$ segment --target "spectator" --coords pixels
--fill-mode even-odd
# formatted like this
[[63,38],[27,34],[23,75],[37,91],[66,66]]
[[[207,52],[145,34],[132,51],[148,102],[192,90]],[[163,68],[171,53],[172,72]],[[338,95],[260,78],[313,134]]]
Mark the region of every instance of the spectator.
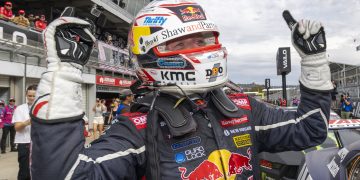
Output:
[[12,3],[8,1],[7,3],[6,1],[4,7],[1,7],[0,10],[0,18],[8,21],[13,19],[12,7]]
[[279,97],[277,103],[278,106],[282,106],[281,105],[283,101],[281,97]]
[[131,90],[127,89],[122,89],[124,90],[120,91],[120,98],[121,102],[116,112],[116,115],[122,114],[128,112],[130,112],[130,108],[132,103],[133,103],[134,99],[134,95],[132,94]]
[[46,20],[45,15],[41,15],[40,19],[38,19],[34,18],[36,19],[35,24],[35,29],[39,31],[43,31],[47,26],[47,24]]
[[[95,113],[93,123],[93,127],[94,135],[93,133],[94,140],[98,138],[102,132],[103,130],[104,122],[103,113],[105,109],[104,105],[101,102],[97,97],[95,106],[93,108],[93,112]],[[97,131],[99,131],[99,136],[97,136]]]
[[292,101],[292,106],[298,106],[300,102],[300,100],[295,96]]
[[[102,98],[101,103],[104,108],[102,114],[104,121],[107,120],[109,115],[107,111],[106,101],[107,100],[103,99]],[[107,125],[107,122],[104,122],[104,125]]]
[[343,98],[343,100],[341,104],[341,118],[344,119],[350,119],[350,115],[353,109],[352,102],[350,98],[348,93],[342,96]]
[[28,19],[25,16],[25,11],[23,10],[19,10],[18,12],[18,16],[16,16],[13,20],[14,23],[18,25],[24,26],[25,27],[29,27],[30,23]]
[[84,137],[90,137],[91,135],[89,132],[88,123],[88,119],[86,115],[84,115],[83,118],[84,127],[84,131],[83,134],[84,132]]
[[3,127],[3,120],[4,116],[3,112],[5,108],[5,104],[3,100],[0,100],[0,129],[4,128]]
[[30,180],[29,158],[30,154],[30,139],[31,119],[29,115],[30,109],[35,99],[36,90],[37,86],[36,85],[32,85],[27,88],[26,92],[26,96],[27,102],[17,107],[12,118],[12,123],[14,123],[16,132],[15,141],[18,145],[18,161],[19,165],[18,180]]
[[29,14],[28,18],[30,25],[30,27],[35,27],[35,18],[33,14]]
[[2,137],[1,142],[1,152],[2,154],[6,153],[6,140],[9,133],[10,133],[10,139],[11,151],[14,152],[18,150],[15,147],[14,141],[15,135],[15,131],[14,124],[12,124],[12,117],[14,112],[16,108],[15,104],[15,100],[14,98],[10,98],[9,101],[9,105],[5,106],[3,113],[4,116],[3,121],[4,124]]
[[123,38],[119,37],[118,40],[118,47],[121,47],[119,48],[124,49],[125,48],[127,43],[125,42]]
[[331,106],[332,108],[336,108],[337,100],[336,99],[337,93],[338,95],[337,89],[337,85],[335,81],[333,79],[332,81],[332,85],[333,83],[334,88],[331,92],[332,103]]
[[108,122],[108,124],[111,124],[112,120],[115,119],[117,110],[119,106],[120,101],[115,99],[113,105],[111,109],[111,111],[109,115]]
[[110,104],[110,108],[113,108],[115,105],[116,98],[113,98],[111,102],[113,103]]
[[276,105],[280,104],[277,102],[280,100],[276,99],[273,101],[274,106],[275,105]]
[[105,42],[110,45],[113,45],[112,38],[112,36],[111,35],[107,35],[106,41]]
[[281,104],[281,106],[286,107],[287,105],[287,100],[286,99],[282,99]]

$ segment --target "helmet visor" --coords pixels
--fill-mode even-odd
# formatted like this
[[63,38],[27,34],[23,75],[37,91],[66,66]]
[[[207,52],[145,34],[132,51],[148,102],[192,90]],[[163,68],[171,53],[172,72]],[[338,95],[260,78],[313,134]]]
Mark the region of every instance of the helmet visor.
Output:
[[170,40],[155,47],[155,53],[160,56],[167,56],[179,54],[185,54],[190,53],[207,50],[215,48],[220,48],[221,46],[218,42],[218,36],[216,32],[199,32],[201,33],[196,33],[184,36],[174,39]]

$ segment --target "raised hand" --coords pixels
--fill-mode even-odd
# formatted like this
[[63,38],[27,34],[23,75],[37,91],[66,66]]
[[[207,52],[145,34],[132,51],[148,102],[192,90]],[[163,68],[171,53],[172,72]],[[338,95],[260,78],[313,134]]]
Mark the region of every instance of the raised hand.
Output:
[[62,62],[71,62],[76,63],[82,65],[86,64],[89,58],[92,51],[93,45],[96,40],[92,33],[93,24],[89,23],[89,22],[75,17],[71,17],[74,13],[73,8],[66,8],[63,13],[61,17],[57,19],[50,23],[44,34],[44,39],[46,43],[45,47],[49,56],[54,56]]
[[321,23],[319,22],[307,20],[301,20],[298,22],[294,19],[288,10],[283,11],[283,17],[291,31],[292,31],[292,41],[295,47],[299,53],[301,57],[304,57],[305,55],[309,55],[321,53],[326,51],[326,43],[325,32],[323,27]]
[[326,40],[325,35],[324,28],[320,22],[313,21],[307,20],[301,20],[298,22],[293,18],[289,11],[285,10],[283,13],[283,17],[291,31],[291,37],[292,43],[295,48],[301,57],[301,72],[300,81],[302,85],[310,89],[325,91],[333,89],[332,84],[330,80],[330,69],[328,65],[328,61],[326,55]]
[[82,108],[82,94],[81,85],[83,81],[82,76],[82,70],[89,58],[92,51],[93,45],[96,39],[92,34],[92,24],[84,20],[70,16],[74,15],[74,8],[66,8],[61,17],[51,22],[44,32],[44,42],[48,64],[46,73],[43,74],[37,91],[37,98],[31,111],[32,119],[36,119],[46,123],[53,123],[81,119],[84,112]]

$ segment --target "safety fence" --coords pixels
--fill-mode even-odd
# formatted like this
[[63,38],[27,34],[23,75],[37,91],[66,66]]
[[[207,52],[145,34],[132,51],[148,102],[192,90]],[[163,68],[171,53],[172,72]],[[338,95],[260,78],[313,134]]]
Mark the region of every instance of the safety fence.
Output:
[[356,99],[353,99],[353,110],[352,115],[353,113],[353,118],[360,118],[360,98]]

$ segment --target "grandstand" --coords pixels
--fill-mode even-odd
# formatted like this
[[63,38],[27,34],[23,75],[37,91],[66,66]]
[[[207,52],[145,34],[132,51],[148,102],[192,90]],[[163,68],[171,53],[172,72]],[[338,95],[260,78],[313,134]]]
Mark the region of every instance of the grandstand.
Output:
[[337,84],[337,89],[339,93],[349,93],[352,98],[360,98],[360,66],[345,64],[341,63],[331,62],[330,65],[332,81],[333,79]]
[[[136,13],[151,0],[64,0],[60,1],[56,0],[12,0],[12,8],[13,14],[17,16],[18,10],[23,9],[26,13],[26,17],[31,14],[35,15],[45,15],[48,25],[54,19],[58,17],[66,6],[71,6],[76,8],[76,15],[82,19],[86,18],[94,22],[96,28],[95,35],[98,40],[96,46],[84,71],[82,89],[84,111],[90,120],[93,115],[91,109],[95,102],[96,97],[106,99],[109,97],[117,97],[121,88],[128,88],[132,81],[136,79],[132,62],[129,59],[127,50],[125,46],[130,25]],[[15,97],[17,103],[21,103],[25,102],[25,90],[28,85],[38,83],[41,75],[46,69],[46,63],[41,32],[31,26],[27,27],[18,25],[6,19],[0,19],[0,99],[7,101],[11,97]],[[3,6],[4,1],[0,1],[0,6]],[[107,41],[111,35],[112,42]]]

